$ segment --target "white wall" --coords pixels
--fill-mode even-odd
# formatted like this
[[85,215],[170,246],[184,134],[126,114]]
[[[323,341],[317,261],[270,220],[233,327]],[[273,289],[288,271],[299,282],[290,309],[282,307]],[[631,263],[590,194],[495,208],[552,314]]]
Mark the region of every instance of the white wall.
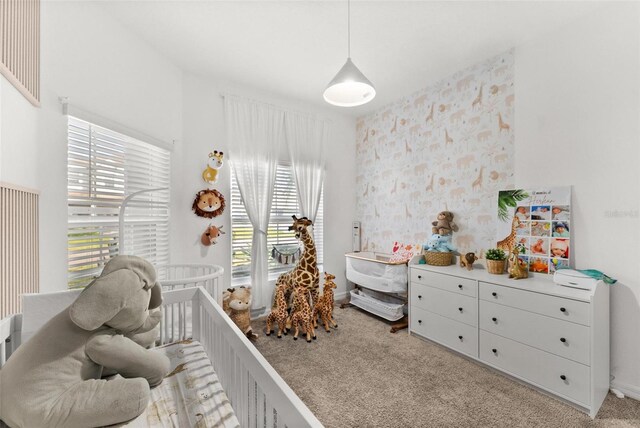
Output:
[[38,188],[38,171],[37,167],[38,149],[37,139],[38,127],[38,111],[4,76],[0,76],[0,180],[33,189]]
[[144,42],[104,12],[100,5],[92,2],[43,2],[41,20],[41,109],[34,108],[2,77],[1,124],[1,150],[2,180],[40,190],[40,252],[41,292],[64,289],[67,283],[67,250],[66,239],[67,221],[66,188],[67,175],[66,164],[67,149],[66,118],[63,114],[57,97],[66,96],[75,105],[94,114],[168,142],[181,138],[181,71]]
[[[295,110],[319,114],[332,121],[334,137],[327,148],[328,158],[324,195],[324,244],[324,270],[337,274],[338,293],[346,291],[344,253],[351,250],[351,223],[355,214],[355,120],[328,109],[320,109],[301,103],[277,97],[266,92],[230,83],[203,78],[186,73],[183,82],[183,141],[175,151],[180,153],[181,165],[176,164],[174,182],[172,226],[175,230],[176,239],[172,248],[172,262],[202,262],[219,264],[225,268],[225,287],[230,283],[231,253],[230,195],[230,167],[227,162],[222,169],[215,187],[227,198],[227,207],[223,214],[212,221],[198,217],[190,210],[196,192],[206,187],[201,177],[209,153],[215,149],[228,153],[228,147],[225,137],[222,93],[231,93],[245,96]],[[222,236],[214,246],[204,248],[199,241],[201,234],[210,222],[223,227],[227,234]]]
[[609,5],[547,37],[516,48],[515,75],[516,125],[515,179],[517,187],[564,185],[573,185],[573,219],[576,267],[581,268],[597,268],[616,278],[620,281],[611,288],[611,365],[616,384],[640,397],[640,265],[638,261],[640,234],[639,202],[640,162],[640,58],[639,5],[635,3]]

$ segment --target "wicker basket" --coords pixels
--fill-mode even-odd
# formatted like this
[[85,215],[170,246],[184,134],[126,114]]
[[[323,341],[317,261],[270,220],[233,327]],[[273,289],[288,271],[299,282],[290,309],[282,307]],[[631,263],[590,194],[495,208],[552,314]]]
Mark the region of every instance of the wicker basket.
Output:
[[450,252],[425,251],[424,257],[427,265],[431,265],[438,266],[448,266],[452,264],[452,253]]
[[488,260],[487,258],[486,263],[487,271],[492,274],[503,274],[505,270],[506,264],[506,260]]

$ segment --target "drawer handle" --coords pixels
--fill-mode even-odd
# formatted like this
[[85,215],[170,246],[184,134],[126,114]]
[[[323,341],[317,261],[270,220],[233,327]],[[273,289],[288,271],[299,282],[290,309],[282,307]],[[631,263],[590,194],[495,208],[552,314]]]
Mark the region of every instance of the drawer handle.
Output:
[[495,349],[492,349],[492,352],[495,354],[497,354],[497,349],[493,348]]
[[460,283],[458,286],[459,289],[462,289],[463,287]]
[[497,297],[497,293],[496,292],[492,292],[492,296],[495,297]]
[[564,382],[566,380],[566,376],[565,375],[561,375],[560,377]]
[[566,338],[562,337],[561,339],[560,337],[560,341],[563,343],[566,343]]
[[422,296],[420,295],[418,295],[418,299],[422,299]]
[[421,279],[423,277],[420,275],[418,275],[418,279]]
[[418,320],[418,323],[421,324],[422,322],[422,320]]
[[493,317],[492,320],[493,322],[497,322],[497,318],[495,317]]
[[463,340],[463,336],[461,335],[459,336],[458,336],[461,341]]
[[561,306],[560,311],[564,313],[565,311],[566,313],[566,308],[562,307]]
[[457,309],[461,312],[463,312],[463,308],[461,307],[460,307]]

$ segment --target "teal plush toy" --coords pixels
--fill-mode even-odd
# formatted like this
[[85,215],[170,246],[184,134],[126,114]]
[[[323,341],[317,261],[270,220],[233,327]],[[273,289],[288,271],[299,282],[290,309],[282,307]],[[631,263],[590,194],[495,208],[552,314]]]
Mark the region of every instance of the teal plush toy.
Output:
[[427,244],[423,245],[423,249],[428,251],[445,252],[450,252],[455,251],[455,247],[452,244],[452,235],[447,235],[433,234],[428,240]]

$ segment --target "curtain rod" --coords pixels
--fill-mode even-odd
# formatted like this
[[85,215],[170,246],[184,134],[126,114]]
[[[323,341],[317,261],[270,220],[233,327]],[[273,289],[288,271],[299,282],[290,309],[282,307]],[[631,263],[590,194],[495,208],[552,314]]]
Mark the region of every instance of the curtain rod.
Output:
[[289,112],[298,114],[321,120],[329,124],[333,124],[332,120],[322,116],[318,113],[312,113],[294,109],[288,108],[283,106],[260,100],[240,95],[224,92],[220,92],[219,96],[224,99],[226,97],[234,97],[240,99],[242,99],[258,104],[271,107],[284,112]]

